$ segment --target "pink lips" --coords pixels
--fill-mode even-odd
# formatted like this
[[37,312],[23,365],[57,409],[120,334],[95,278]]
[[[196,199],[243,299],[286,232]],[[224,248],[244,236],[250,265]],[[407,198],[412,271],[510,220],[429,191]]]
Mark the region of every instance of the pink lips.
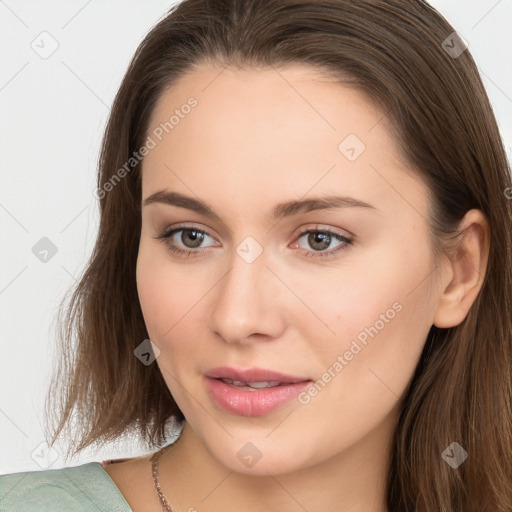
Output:
[[[206,389],[217,405],[229,412],[245,416],[261,416],[269,413],[280,407],[303,391],[312,381],[308,378],[291,376],[265,369],[255,368],[243,370],[227,367],[218,367],[205,372]],[[282,384],[273,387],[254,389],[223,382],[221,378],[244,382],[260,382],[277,381]]]

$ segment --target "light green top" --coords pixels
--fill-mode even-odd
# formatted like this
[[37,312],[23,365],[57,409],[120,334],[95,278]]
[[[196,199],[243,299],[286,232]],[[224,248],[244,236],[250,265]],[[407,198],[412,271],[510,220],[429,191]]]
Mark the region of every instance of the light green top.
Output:
[[0,512],[80,512],[133,512],[118,488],[99,462],[91,462],[73,467],[35,471],[23,472],[0,475]]

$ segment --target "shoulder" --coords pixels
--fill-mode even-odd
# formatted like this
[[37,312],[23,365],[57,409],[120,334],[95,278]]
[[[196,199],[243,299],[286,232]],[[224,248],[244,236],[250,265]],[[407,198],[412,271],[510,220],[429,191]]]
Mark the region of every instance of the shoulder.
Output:
[[0,475],[0,512],[59,511],[103,511],[130,512],[130,508],[120,492],[98,462],[90,462],[79,466],[57,469],[23,472]]
[[161,510],[161,504],[155,490],[152,475],[150,459],[151,455],[128,459],[114,460],[104,466],[104,470],[109,476],[123,495],[133,510]]

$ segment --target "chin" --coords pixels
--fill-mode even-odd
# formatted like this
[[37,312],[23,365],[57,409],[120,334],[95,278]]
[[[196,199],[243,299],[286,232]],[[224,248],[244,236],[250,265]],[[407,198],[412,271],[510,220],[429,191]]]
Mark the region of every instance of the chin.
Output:
[[238,442],[230,440],[227,446],[222,446],[217,442],[214,446],[209,448],[210,454],[223,466],[229,470],[240,474],[256,476],[265,476],[291,473],[315,464],[315,461],[309,460],[303,451],[298,458],[298,449],[291,445],[287,447],[275,446],[267,440],[258,441],[258,436],[254,436],[254,441],[248,441],[252,436],[248,436]]

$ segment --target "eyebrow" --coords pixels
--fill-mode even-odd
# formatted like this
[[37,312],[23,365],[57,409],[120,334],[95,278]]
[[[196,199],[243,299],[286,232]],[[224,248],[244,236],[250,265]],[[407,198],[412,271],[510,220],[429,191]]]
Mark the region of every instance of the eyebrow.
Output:
[[[326,196],[316,197],[300,200],[293,200],[277,204],[272,210],[271,214],[271,218],[276,220],[315,210],[352,207],[365,208],[372,210],[378,210],[376,207],[363,201],[347,196],[340,196],[328,195]],[[170,192],[166,190],[160,190],[147,197],[143,202],[143,206],[154,204],[164,204],[188,209],[212,219],[221,220],[210,205],[203,201],[177,192]]]

